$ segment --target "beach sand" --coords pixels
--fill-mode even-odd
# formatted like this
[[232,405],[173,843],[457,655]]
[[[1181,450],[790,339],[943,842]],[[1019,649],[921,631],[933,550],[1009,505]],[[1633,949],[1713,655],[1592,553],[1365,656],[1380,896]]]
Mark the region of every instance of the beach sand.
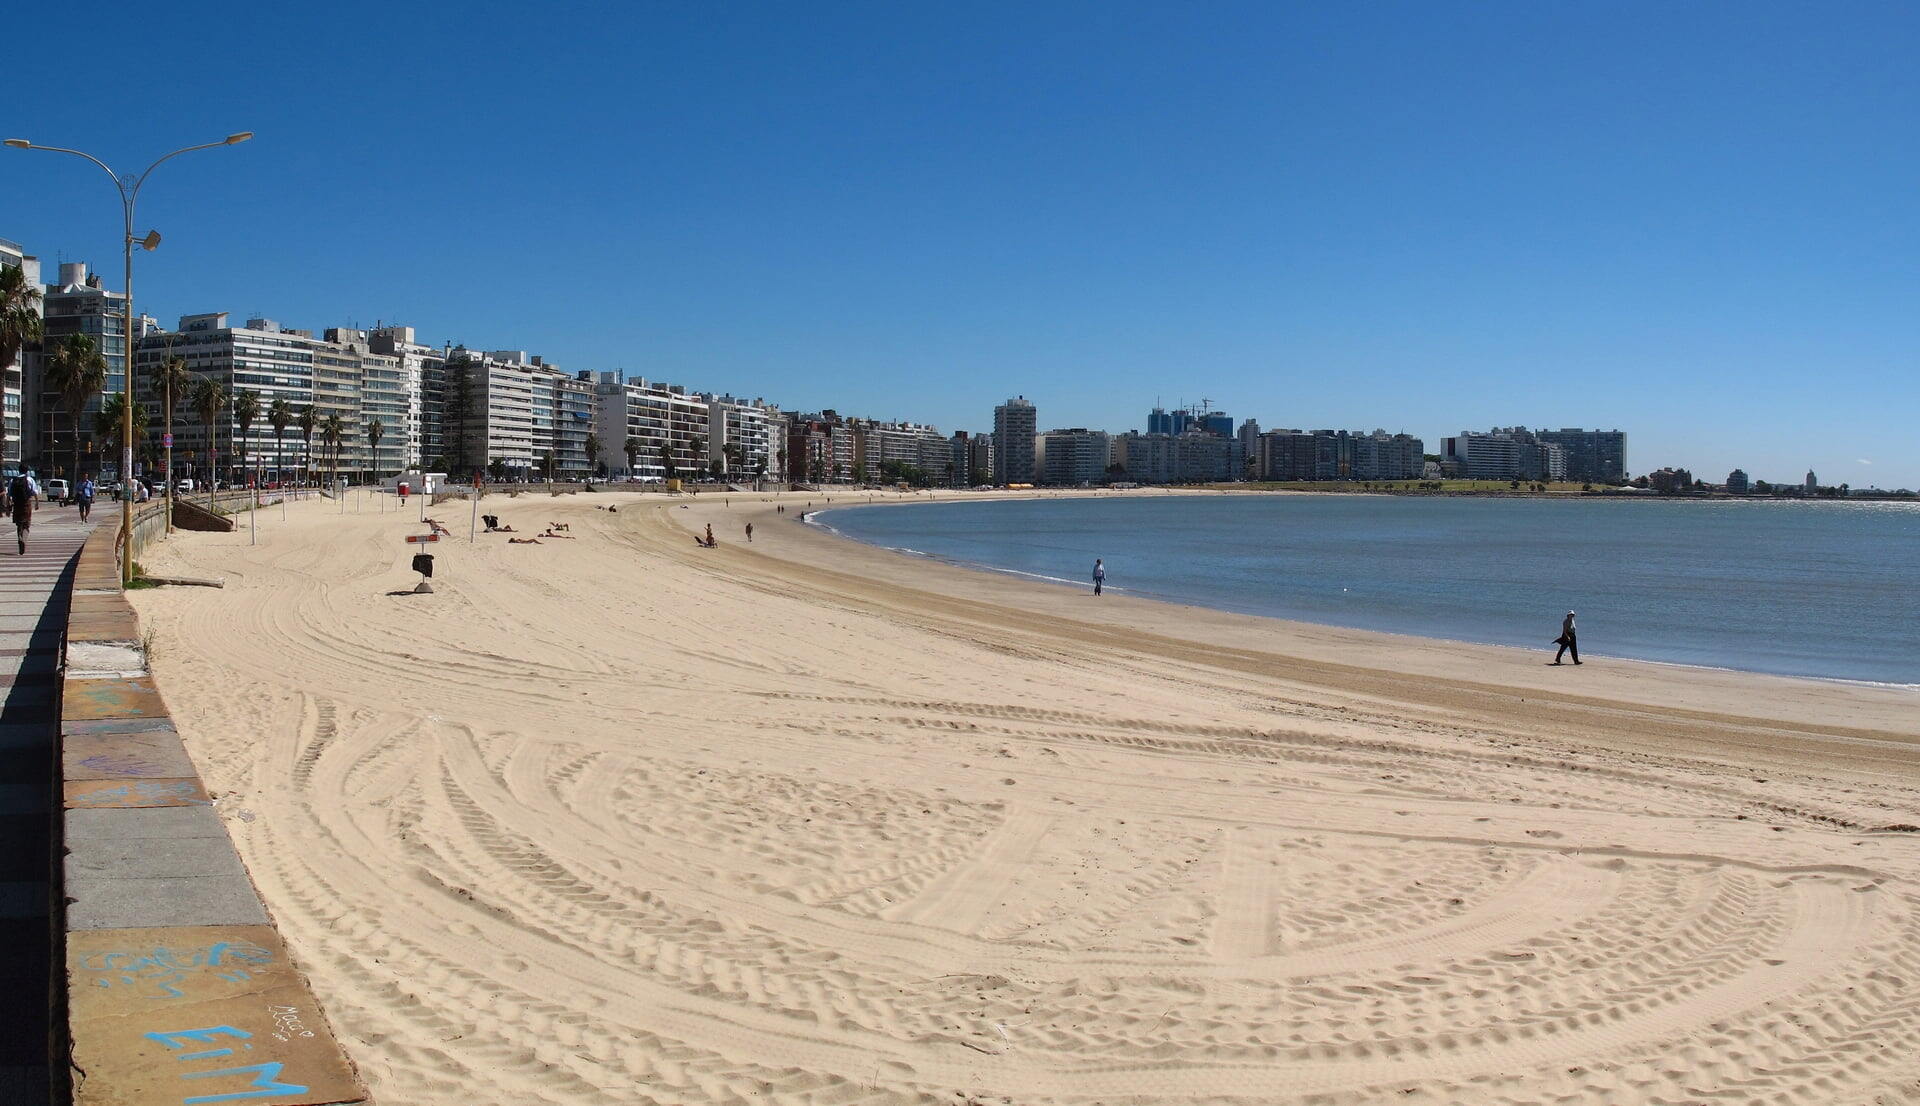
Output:
[[[1920,692],[1609,661],[1551,669],[1546,653],[1460,645],[1244,617],[973,572],[860,546],[796,521],[812,494],[787,493],[785,515],[759,494],[488,496],[482,508],[527,533],[562,520],[576,540],[467,542],[468,503],[433,508],[458,537],[438,544],[434,595],[405,595],[415,513],[322,502],[260,512],[260,537],[182,533],[143,556],[149,570],[225,577],[225,588],[133,592],[165,697],[257,883],[382,1106],[692,1103],[1886,1103],[1920,1098]],[[690,535],[711,522],[722,547],[697,549]]]

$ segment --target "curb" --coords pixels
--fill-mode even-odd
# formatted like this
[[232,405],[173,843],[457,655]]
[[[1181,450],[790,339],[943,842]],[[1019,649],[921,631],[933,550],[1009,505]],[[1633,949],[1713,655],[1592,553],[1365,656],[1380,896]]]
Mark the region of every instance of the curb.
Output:
[[84,544],[77,563],[63,658],[60,723],[62,873],[67,1048],[74,1106],[178,1106],[237,1101],[263,1106],[347,1106],[370,1101],[355,1069],[282,941],[183,745],[147,666],[134,613],[120,589],[116,530],[103,526]]

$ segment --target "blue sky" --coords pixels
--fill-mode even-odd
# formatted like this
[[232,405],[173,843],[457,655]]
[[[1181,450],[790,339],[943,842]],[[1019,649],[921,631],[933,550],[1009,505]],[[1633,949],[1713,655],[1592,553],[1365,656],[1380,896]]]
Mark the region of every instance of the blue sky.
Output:
[[[1920,486],[1920,66],[1920,10],[1907,3],[1477,3],[368,5],[96,5],[10,17],[5,135],[82,148],[129,167],[179,146],[250,128],[257,140],[169,162],[143,193],[140,220],[167,240],[136,263],[140,307],[162,318],[219,309],[304,327],[409,322],[428,340],[534,351],[567,368],[611,368],[803,406],[981,430],[1002,398],[1026,393],[1044,424],[1142,428],[1151,404],[1203,398],[1262,425],[1403,429],[1427,438],[1499,424],[1625,428],[1635,471],[1676,463],[1716,480],[1737,463],[1762,478]],[[0,149],[0,231],[45,259],[88,260],[118,286],[117,206],[106,178],[76,158]]]

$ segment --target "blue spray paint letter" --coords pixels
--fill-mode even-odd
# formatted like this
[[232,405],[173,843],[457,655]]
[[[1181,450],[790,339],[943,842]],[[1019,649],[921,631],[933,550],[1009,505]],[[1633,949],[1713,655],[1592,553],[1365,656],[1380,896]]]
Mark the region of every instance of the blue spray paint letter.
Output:
[[230,1026],[223,1025],[212,1027],[182,1031],[148,1032],[143,1035],[160,1043],[171,1050],[187,1047],[188,1041],[207,1044],[214,1043],[215,1034],[244,1039],[252,1037],[251,1033]]
[[182,1078],[195,1079],[249,1073],[254,1073],[252,1084],[255,1089],[221,1094],[189,1097],[182,1100],[184,1106],[265,1097],[276,1094],[300,1094],[309,1090],[306,1086],[281,1083],[276,1080],[284,1066],[279,1061],[252,1066],[182,1074]]

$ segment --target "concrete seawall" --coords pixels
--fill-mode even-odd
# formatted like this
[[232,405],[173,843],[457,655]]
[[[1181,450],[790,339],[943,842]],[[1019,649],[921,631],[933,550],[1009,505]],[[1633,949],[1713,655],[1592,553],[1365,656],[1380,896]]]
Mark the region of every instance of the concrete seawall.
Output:
[[[60,811],[56,848],[64,890],[64,917],[56,917],[56,946],[64,942],[67,1051],[74,1103],[84,1106],[175,1106],[219,1102],[288,1106],[367,1103],[366,1092],[301,972],[291,959],[179,737],[148,667],[136,618],[120,587],[115,526],[103,526],[84,544],[74,573],[60,685]],[[136,519],[136,551],[156,529],[153,510]]]

